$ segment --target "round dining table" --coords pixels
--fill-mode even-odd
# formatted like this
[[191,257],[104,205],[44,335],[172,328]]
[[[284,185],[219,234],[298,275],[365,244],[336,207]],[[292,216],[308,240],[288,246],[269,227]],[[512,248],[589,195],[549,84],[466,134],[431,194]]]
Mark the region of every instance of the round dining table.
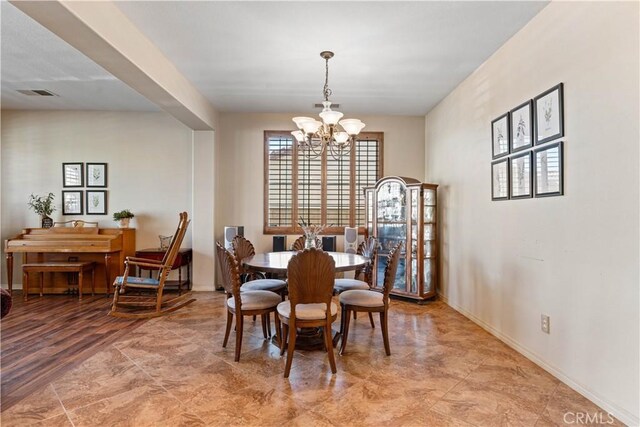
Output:
[[[292,251],[260,253],[244,259],[243,264],[246,268],[256,271],[272,273],[286,273],[289,261],[296,252]],[[355,270],[362,268],[369,262],[368,258],[364,257],[360,255],[340,252],[327,252],[335,260],[335,272],[341,272]]]

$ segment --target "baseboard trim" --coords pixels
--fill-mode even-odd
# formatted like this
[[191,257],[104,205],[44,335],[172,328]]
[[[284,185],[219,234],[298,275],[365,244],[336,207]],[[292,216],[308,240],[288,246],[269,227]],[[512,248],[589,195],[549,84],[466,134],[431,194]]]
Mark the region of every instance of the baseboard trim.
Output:
[[611,403],[573,380],[567,375],[559,369],[549,364],[536,354],[520,344],[510,337],[497,330],[460,306],[451,303],[445,295],[438,293],[438,297],[449,306],[475,323],[507,345],[517,351],[583,396],[614,416],[621,421],[629,426],[640,426],[640,419],[627,411]]

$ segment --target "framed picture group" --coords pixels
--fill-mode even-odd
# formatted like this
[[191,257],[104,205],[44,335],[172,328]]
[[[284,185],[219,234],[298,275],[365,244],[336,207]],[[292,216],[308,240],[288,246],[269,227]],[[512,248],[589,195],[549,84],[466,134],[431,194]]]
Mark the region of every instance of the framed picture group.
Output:
[[552,142],[564,136],[563,84],[560,83],[537,96],[519,105],[491,122],[492,148],[491,180],[492,184],[491,194],[494,201],[538,197],[558,196],[563,194],[563,141]]
[[[62,167],[63,173],[62,179],[65,190],[62,191],[62,215],[107,215],[107,163],[63,163]],[[88,190],[75,190],[84,187]],[[104,190],[96,190],[93,188],[104,188]]]

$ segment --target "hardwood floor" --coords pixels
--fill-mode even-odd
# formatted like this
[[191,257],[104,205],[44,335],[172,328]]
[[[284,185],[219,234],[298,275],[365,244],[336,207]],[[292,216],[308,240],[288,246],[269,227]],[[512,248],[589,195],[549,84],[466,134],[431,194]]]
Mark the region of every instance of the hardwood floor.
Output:
[[0,321],[0,365],[1,387],[1,410],[4,411],[35,391],[42,388],[142,324],[146,321],[118,319],[108,316],[111,300],[103,295],[92,297],[87,295],[81,302],[75,297],[66,295],[32,296],[28,302],[23,302],[21,292],[14,292],[14,305],[9,315]]

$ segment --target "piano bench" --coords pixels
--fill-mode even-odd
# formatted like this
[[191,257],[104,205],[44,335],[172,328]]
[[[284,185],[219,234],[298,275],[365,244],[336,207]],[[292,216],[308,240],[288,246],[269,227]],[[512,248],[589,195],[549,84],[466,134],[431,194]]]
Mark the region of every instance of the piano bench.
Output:
[[91,271],[91,290],[93,296],[95,291],[95,262],[45,262],[43,263],[31,263],[23,264],[23,297],[26,302],[28,299],[29,273],[40,273],[40,296],[43,296],[44,286],[44,272],[53,273],[57,272],[72,273],[78,273],[78,282],[79,300],[82,300],[83,273]]

